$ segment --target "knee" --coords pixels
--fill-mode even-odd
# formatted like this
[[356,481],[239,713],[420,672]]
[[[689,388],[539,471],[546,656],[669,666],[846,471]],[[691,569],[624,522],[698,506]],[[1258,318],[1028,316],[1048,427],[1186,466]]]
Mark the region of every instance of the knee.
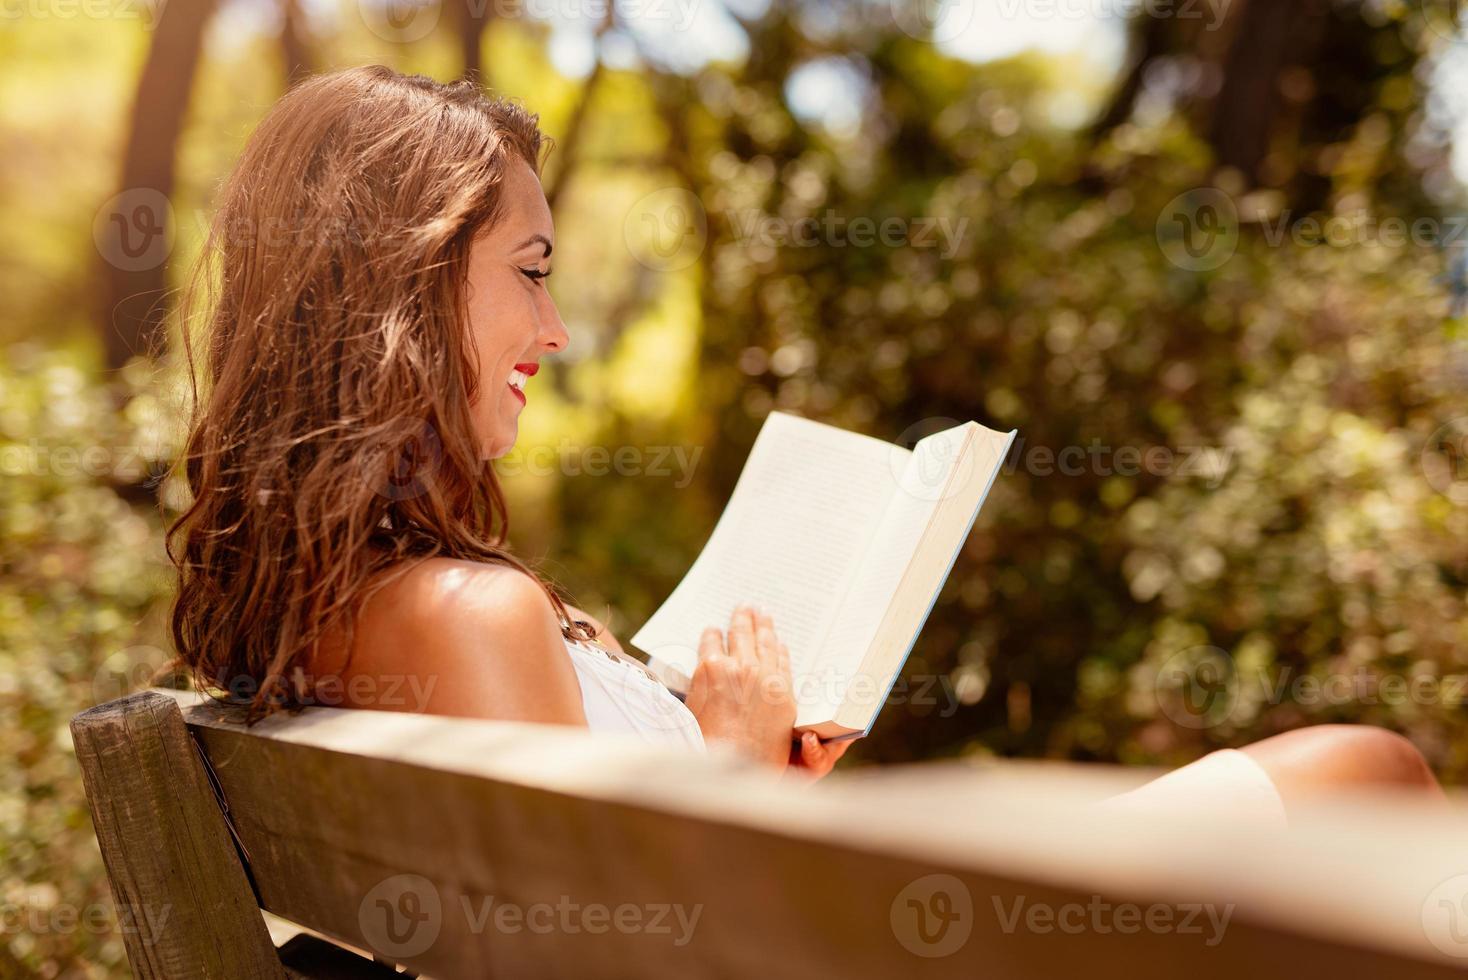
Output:
[[1424,756],[1410,740],[1392,731],[1367,725],[1331,725],[1314,726],[1283,734],[1259,744],[1264,747],[1278,740],[1278,755],[1315,769],[1316,775],[1336,784],[1382,784],[1437,789],[1438,783]]
[[1337,751],[1346,755],[1373,777],[1372,781],[1402,783],[1416,785],[1436,784],[1436,780],[1424,756],[1410,740],[1395,732],[1371,726],[1333,725],[1329,737],[1338,741]]

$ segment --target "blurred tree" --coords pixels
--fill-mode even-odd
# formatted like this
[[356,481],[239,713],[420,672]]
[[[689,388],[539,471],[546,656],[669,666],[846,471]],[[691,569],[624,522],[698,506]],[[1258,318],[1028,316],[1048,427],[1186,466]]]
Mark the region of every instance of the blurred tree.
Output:
[[554,177],[545,188],[546,199],[553,212],[563,192],[569,185],[581,157],[582,141],[588,126],[589,116],[602,80],[607,70],[602,53],[606,35],[617,27],[616,10],[614,3],[608,3],[604,16],[593,36],[593,64],[579,92],[571,115],[557,144],[558,158]]
[[461,76],[475,78],[483,75],[482,43],[485,31],[496,14],[495,5],[489,0],[462,0],[446,4],[449,8],[454,30],[457,38],[462,68]]
[[1282,189],[1292,207],[1310,211],[1325,205],[1341,150],[1363,122],[1375,118],[1388,125],[1391,153],[1382,154],[1376,180],[1390,182],[1397,197],[1411,196],[1413,207],[1422,202],[1417,180],[1400,180],[1403,170],[1415,179],[1432,161],[1419,155],[1413,167],[1406,167],[1402,149],[1421,119],[1416,110],[1425,97],[1414,69],[1426,49],[1424,11],[1434,0],[1389,17],[1382,5],[1366,0],[1238,0],[1222,8],[1216,21],[1211,14],[1188,18],[1136,15],[1132,25],[1130,64],[1094,131],[1098,138],[1110,134],[1145,104],[1179,107],[1209,147],[1218,166],[1236,169],[1250,185]]
[[[120,173],[120,192],[107,219],[119,224],[124,249],[133,234],[145,241],[151,236],[168,233],[164,226],[171,221],[171,210],[165,206],[175,184],[175,154],[201,53],[204,30],[215,8],[214,0],[172,0],[162,10],[137,84]],[[119,369],[129,358],[158,351],[167,310],[165,268],[162,261],[135,264],[105,259],[101,262],[98,317],[107,366]]]
[[[1022,441],[909,661],[907,699],[889,707],[855,757],[898,761],[966,750],[1173,763],[1313,720],[1368,717],[1412,734],[1446,773],[1468,765],[1449,734],[1463,732],[1451,702],[1414,712],[1250,694],[1227,724],[1195,726],[1169,715],[1159,680],[1171,659],[1198,645],[1216,645],[1252,683],[1330,675],[1352,650],[1411,649],[1411,662],[1355,654],[1375,672],[1439,676],[1458,670],[1463,555],[1439,535],[1441,522],[1464,526],[1409,461],[1408,445],[1448,419],[1464,354],[1441,327],[1447,301],[1430,283],[1435,252],[1299,247],[1246,227],[1233,258],[1205,270],[1168,255],[1157,221],[1173,197],[1211,182],[1218,168],[1208,135],[1241,131],[1249,99],[1274,97],[1245,83],[1196,88],[1187,112],[1129,117],[1097,144],[1046,119],[1047,63],[1028,57],[974,68],[905,33],[857,22],[845,36],[812,39],[790,10],[777,6],[745,26],[751,57],[688,77],[651,70],[649,85],[665,129],[664,180],[690,189],[707,212],[708,241],[695,266],[701,289],[700,404],[706,502],[726,499],[754,434],[770,409],[790,410],[892,439],[914,439],[949,418],[1020,428]],[[1358,57],[1384,52],[1395,73],[1344,92],[1275,103],[1262,171],[1303,175],[1291,189],[1324,200],[1364,189],[1385,213],[1431,214],[1399,136],[1381,138],[1381,128],[1407,124],[1399,100],[1417,49],[1352,8],[1322,27],[1312,78],[1364,72]],[[790,77],[834,48],[863,112],[856,132],[836,132],[798,115],[786,97]],[[1353,510],[1372,495],[1393,499],[1391,522],[1359,529],[1364,554],[1410,553],[1433,615],[1413,618],[1397,600],[1406,581],[1373,562],[1363,574],[1332,564],[1333,539],[1360,523]],[[676,582],[702,537],[682,539],[683,563],[662,558],[611,598],[637,616]],[[616,533],[579,532],[571,552],[641,554],[637,541],[674,520],[700,520],[689,505]],[[893,219],[911,236],[894,243],[853,244],[854,222]],[[562,501],[573,522],[606,494],[602,484],[567,480]],[[1310,405],[1312,433],[1302,444],[1288,414],[1263,422],[1264,406]],[[1437,351],[1440,368],[1412,367],[1391,352],[1399,347]],[[946,222],[954,237],[916,242],[917,222]],[[1208,53],[1220,71],[1242,42],[1232,35]],[[1325,461],[1342,452],[1366,455],[1338,477]],[[1304,30],[1255,10],[1259,31]],[[1203,447],[1215,453],[1216,471],[1195,471]],[[1160,450],[1145,467],[1118,462]],[[1407,400],[1367,396],[1412,390]],[[1351,150],[1351,167],[1329,163]]]
[[312,49],[312,40],[309,36],[299,0],[279,0],[281,8],[280,51],[286,87],[291,86],[316,71],[316,61]]

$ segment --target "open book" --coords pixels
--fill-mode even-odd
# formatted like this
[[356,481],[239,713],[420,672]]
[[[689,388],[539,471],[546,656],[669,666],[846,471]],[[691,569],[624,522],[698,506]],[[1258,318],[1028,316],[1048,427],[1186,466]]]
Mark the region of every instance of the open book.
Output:
[[698,661],[697,644],[705,627],[725,629],[736,606],[752,603],[772,616],[778,636],[789,648],[798,709],[797,727],[828,739],[868,733],[915,641],[1015,437],[969,422],[928,436],[909,449],[777,411],[767,416],[730,500],[703,551],[667,601],[630,641],[650,656],[650,665],[674,690],[685,691]]

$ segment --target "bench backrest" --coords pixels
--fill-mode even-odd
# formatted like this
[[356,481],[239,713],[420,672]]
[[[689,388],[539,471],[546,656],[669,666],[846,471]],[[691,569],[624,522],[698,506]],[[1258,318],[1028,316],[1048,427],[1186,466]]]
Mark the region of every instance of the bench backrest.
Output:
[[[148,691],[85,712],[73,722],[75,744],[134,969],[141,977],[285,977],[258,909],[432,977],[949,976],[1008,978],[1295,977],[1307,960],[1312,976],[1413,978],[1458,976],[1456,953],[1423,930],[1433,888],[1468,865],[1445,820],[1386,808],[1327,814],[1309,832],[1262,840],[1227,826],[1147,825],[1089,809],[1088,802],[1135,783],[1138,774],[1078,773],[1067,767],[917,767],[796,787],[722,757],[702,758],[569,729],[315,708],[246,728],[194,694]],[[1379,841],[1383,819],[1410,837]]]

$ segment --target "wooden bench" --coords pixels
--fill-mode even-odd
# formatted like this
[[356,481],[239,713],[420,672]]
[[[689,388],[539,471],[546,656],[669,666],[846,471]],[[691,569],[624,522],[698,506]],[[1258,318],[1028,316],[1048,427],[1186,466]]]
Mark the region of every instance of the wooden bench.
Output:
[[[730,758],[678,754],[631,740],[551,727],[324,709],[271,719],[248,729],[193,693],[152,691],[123,698],[79,714],[71,727],[131,964],[141,978],[393,977],[395,966],[434,978],[756,977],[1209,978],[1435,978],[1461,975],[1468,951],[1468,876],[1468,823],[1461,812],[1423,813],[1375,800],[1323,808],[1287,835],[1259,835],[1220,821],[1139,820],[1090,806],[1145,775],[1096,767],[948,764],[840,774],[810,788],[777,781]],[[308,930],[277,950],[261,909]]]

